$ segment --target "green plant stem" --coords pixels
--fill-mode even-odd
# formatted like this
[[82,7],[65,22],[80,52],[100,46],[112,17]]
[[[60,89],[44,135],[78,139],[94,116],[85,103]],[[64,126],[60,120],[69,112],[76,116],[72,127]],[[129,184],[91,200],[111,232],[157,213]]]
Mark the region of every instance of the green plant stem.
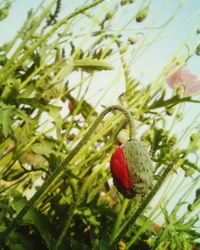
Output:
[[[66,234],[67,230],[69,226],[75,210],[77,206],[80,199],[81,199],[82,195],[86,189],[90,182],[91,183],[93,179],[93,174],[89,179],[82,187],[77,198],[73,204],[72,204],[68,213],[69,213],[69,215],[66,220],[65,224],[58,239],[56,249],[59,249],[59,247],[63,241],[64,238]],[[125,110],[122,107],[118,106],[111,106],[107,108],[99,115],[100,116],[96,119],[100,118],[99,119],[101,122],[105,115],[111,111],[113,111],[117,110],[124,114],[124,116],[128,119],[129,125],[129,135],[130,139],[134,139],[135,135],[135,128],[134,121],[131,115]],[[96,172],[92,173],[95,174],[95,173]],[[99,124],[99,122],[97,123]],[[122,215],[123,217],[123,214]],[[120,224],[120,221],[119,222]]]
[[[56,250],[59,249],[60,246],[62,246],[63,241],[67,231],[72,219],[76,208],[78,204],[83,197],[83,196],[87,189],[94,181],[95,176],[100,172],[101,168],[100,166],[100,168],[92,173],[88,178],[86,182],[84,182],[84,183],[80,189],[76,198],[72,205],[71,205],[62,230],[57,241],[56,248],[55,248]],[[105,162],[104,162],[100,165],[105,165]]]
[[[122,234],[130,230],[132,226],[138,218],[143,212],[147,206],[159,189],[164,181],[166,177],[171,170],[174,166],[177,163],[172,163],[165,169],[157,182],[154,187],[141,204],[135,212],[132,217],[132,218],[125,228],[122,230],[121,234]],[[112,238],[110,242],[111,244],[117,239],[118,235],[115,234],[113,238]]]
[[45,181],[41,187],[33,196],[27,203],[26,205],[18,214],[8,227],[1,235],[1,240],[5,241],[5,240],[10,233],[15,229],[29,209],[37,205],[40,200],[41,202],[41,198],[49,189],[49,188],[55,180],[60,174],[63,171],[67,168],[67,166],[70,162],[76,155],[81,148],[85,145],[97,127],[103,119],[106,114],[113,111],[117,110],[124,114],[127,119],[129,123],[130,131],[130,139],[133,139],[135,134],[134,120],[130,114],[120,106],[114,105],[115,106],[110,106],[106,108],[101,112],[93,123],[87,131],[80,141],[75,147],[68,155],[56,168],[50,177]]
[[123,220],[124,213],[130,201],[131,200],[125,199],[124,200],[122,206],[115,222],[111,237],[111,239],[114,239],[116,234],[118,235],[117,233],[119,229],[121,222],[122,224],[122,218]]
[[81,188],[80,192],[77,196],[75,200],[71,205],[68,212],[69,213],[69,217],[68,215],[67,218],[65,222],[65,224],[62,231],[61,230],[61,234],[60,234],[55,247],[56,250],[61,246],[61,242],[62,243],[65,236],[67,230],[73,217],[74,213],[75,210],[78,204],[78,202],[80,199],[83,193],[83,188]]
[[[116,239],[126,227],[131,219],[132,219],[132,215],[133,213],[136,209],[140,203],[142,199],[141,198],[140,196],[136,196],[134,200],[134,205],[133,203],[130,207],[130,209],[128,209],[128,213],[126,214],[125,215],[125,220],[121,221],[121,223],[119,227],[117,228],[119,229],[115,229],[115,224],[114,226],[113,233],[112,233],[110,238],[110,242],[111,242],[115,241],[112,239]],[[130,199],[129,202],[131,202]],[[121,219],[123,219],[122,217]]]

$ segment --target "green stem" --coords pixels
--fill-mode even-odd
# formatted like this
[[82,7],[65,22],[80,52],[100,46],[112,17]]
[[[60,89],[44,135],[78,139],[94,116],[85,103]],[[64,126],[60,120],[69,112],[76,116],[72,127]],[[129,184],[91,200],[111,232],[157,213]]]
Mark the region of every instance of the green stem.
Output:
[[[120,235],[121,235],[121,232],[123,232],[129,223],[132,218],[132,215],[138,206],[141,202],[141,200],[142,200],[140,196],[136,196],[134,200],[134,204],[131,204],[130,208],[129,208],[127,213],[124,218],[126,219],[122,221],[121,222],[121,223],[119,227],[117,228],[119,229],[115,229],[115,225],[114,228],[113,233],[111,235],[110,240],[110,244],[113,243],[116,238]],[[131,202],[130,199],[129,202]]]
[[[152,199],[159,189],[164,181],[166,177],[173,167],[174,167],[175,163],[172,163],[165,169],[157,182],[154,187],[141,204],[135,212],[132,217],[132,218],[128,224],[121,233],[122,234],[130,230],[135,222],[138,218],[143,212]],[[111,244],[115,241],[118,236],[117,234],[114,239],[112,237]]]
[[74,212],[78,204],[78,202],[80,199],[83,193],[83,188],[81,188],[80,192],[77,196],[75,200],[70,207],[68,213],[69,213],[69,217],[68,215],[67,218],[65,222],[65,224],[62,231],[61,232],[57,241],[55,249],[58,250],[61,245],[61,244],[63,241],[66,234],[68,228],[70,224],[74,214]]
[[129,203],[129,200],[128,199],[124,199],[122,206],[115,222],[115,224],[112,232],[111,239],[115,239],[116,237],[117,234],[118,236],[118,232],[121,222],[122,224],[122,218],[123,220],[124,213]]
[[[83,196],[86,191],[89,185],[90,187],[94,181],[94,179],[99,172],[101,171],[101,166],[100,168],[92,173],[88,178],[86,182],[85,181],[78,193],[77,197],[73,203],[70,207],[69,211],[67,216],[62,230],[57,241],[56,248],[54,249],[59,249],[60,246],[62,246],[63,241],[67,231],[72,219],[76,208],[78,204],[83,197]],[[105,162],[104,162],[100,165],[105,166]]]
[[33,196],[27,203],[25,207],[19,212],[15,218],[8,227],[1,235],[1,239],[5,240],[7,237],[17,226],[28,211],[31,208],[37,205],[40,200],[41,202],[41,198],[49,189],[49,188],[55,180],[60,174],[63,171],[67,168],[67,166],[70,162],[76,155],[81,148],[85,145],[97,127],[103,119],[106,114],[113,111],[117,110],[124,114],[127,119],[129,123],[130,131],[130,139],[133,139],[135,134],[135,130],[133,117],[125,110],[121,107],[116,105],[105,108],[105,109],[101,112],[80,141],[75,147],[68,155],[56,168],[50,177],[45,181],[41,187]]

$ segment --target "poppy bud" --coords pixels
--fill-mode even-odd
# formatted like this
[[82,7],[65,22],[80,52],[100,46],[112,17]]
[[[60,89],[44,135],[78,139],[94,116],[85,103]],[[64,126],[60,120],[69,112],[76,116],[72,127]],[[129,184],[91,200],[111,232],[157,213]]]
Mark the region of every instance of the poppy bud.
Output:
[[171,107],[166,107],[166,114],[170,116],[173,115],[176,109],[177,108],[173,106]]
[[125,45],[120,46],[119,50],[120,54],[122,54],[126,52],[128,48],[128,45],[127,44],[123,44]]
[[128,2],[128,0],[121,0],[120,4],[122,5],[120,6],[123,6],[127,4]]
[[142,8],[144,9],[139,10],[137,14],[136,15],[136,22],[141,22],[145,20],[148,14],[149,10],[149,8],[147,7]]
[[138,39],[137,35],[132,35],[132,36],[128,38],[128,42],[132,45],[136,43]]
[[112,19],[115,13],[114,11],[110,11],[109,13],[108,11],[105,17],[105,20],[109,20]]
[[67,106],[70,111],[72,110],[73,106],[72,102],[70,102],[72,101],[68,102]]
[[143,196],[152,188],[153,184],[153,167],[151,159],[146,149],[141,142],[134,139],[127,141],[123,146],[118,147],[112,155],[110,163],[111,171],[114,181],[114,183],[118,191],[124,195],[124,197],[131,199],[135,197],[138,193]]
[[195,52],[197,56],[200,56],[200,44],[198,44],[197,48],[196,46],[196,51]]

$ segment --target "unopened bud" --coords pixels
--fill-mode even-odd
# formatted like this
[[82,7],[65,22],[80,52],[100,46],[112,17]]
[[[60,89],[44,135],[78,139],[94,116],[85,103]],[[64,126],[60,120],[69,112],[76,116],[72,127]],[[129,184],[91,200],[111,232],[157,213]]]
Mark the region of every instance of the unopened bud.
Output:
[[195,171],[193,168],[189,168],[189,166],[185,171],[185,177],[189,177],[193,175]]
[[166,114],[170,116],[173,115],[176,109],[176,107],[174,106],[170,107],[166,107]]
[[119,50],[120,54],[122,54],[126,52],[128,48],[128,45],[127,44],[123,44],[125,45],[120,46]]
[[132,35],[129,39],[128,37],[128,42],[132,45],[136,43],[138,39],[138,36],[136,35]]
[[112,155],[110,163],[111,171],[114,181],[114,183],[118,191],[123,194],[127,198],[132,199],[138,194],[143,196],[147,194],[151,189],[153,185],[154,180],[153,173],[153,165],[149,154],[143,144],[139,141],[132,139],[127,142],[122,146],[118,147]]
[[151,144],[153,135],[152,130],[148,130],[146,131],[142,134],[141,139],[144,143],[150,145]]
[[200,44],[196,47],[196,51],[195,52],[197,56],[200,56]]
[[115,13],[114,11],[111,11],[107,12],[107,13],[105,17],[105,20],[109,20],[112,19]]
[[169,144],[170,146],[174,146],[177,142],[177,137],[178,136],[174,135],[169,139]]
[[139,10],[137,14],[136,15],[136,20],[137,22],[141,22],[145,20],[148,14],[149,10],[149,8],[147,7],[142,8],[144,9]]
[[190,137],[190,140],[191,142],[198,138],[198,134],[197,133],[193,133]]
[[128,2],[128,0],[121,0],[120,5],[123,6],[127,4]]
[[177,97],[182,98],[184,95],[185,90],[185,86],[182,84],[178,84],[176,87],[175,92]]

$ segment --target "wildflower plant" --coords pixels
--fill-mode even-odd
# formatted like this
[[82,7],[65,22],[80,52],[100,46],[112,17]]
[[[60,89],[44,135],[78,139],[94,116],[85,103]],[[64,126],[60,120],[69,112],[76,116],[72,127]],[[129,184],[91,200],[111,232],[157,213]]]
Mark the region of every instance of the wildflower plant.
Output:
[[[134,73],[134,67],[144,54],[161,39],[165,38],[167,29],[172,28],[179,11],[188,4],[179,0],[176,9],[167,16],[164,24],[157,26],[160,17],[159,10],[153,22],[151,14],[155,6],[153,1],[108,0],[75,1],[66,7],[63,0],[41,1],[37,8],[29,11],[26,19],[21,28],[10,41],[0,45],[0,194],[0,249],[173,249],[198,249],[200,236],[199,217],[200,208],[199,191],[200,176],[199,161],[200,136],[199,129],[199,113],[185,126],[187,117],[191,118],[187,109],[198,110],[200,83],[199,76],[188,69],[189,63],[199,57],[199,27],[195,27],[185,40],[180,42],[172,55],[151,82],[145,83]],[[0,19],[2,23],[9,18],[9,13],[16,1],[0,1]],[[115,98],[114,91],[119,87],[124,89]],[[170,1],[162,3],[160,7],[165,8]],[[193,17],[199,18],[198,10]],[[105,101],[108,94],[109,103]]]

